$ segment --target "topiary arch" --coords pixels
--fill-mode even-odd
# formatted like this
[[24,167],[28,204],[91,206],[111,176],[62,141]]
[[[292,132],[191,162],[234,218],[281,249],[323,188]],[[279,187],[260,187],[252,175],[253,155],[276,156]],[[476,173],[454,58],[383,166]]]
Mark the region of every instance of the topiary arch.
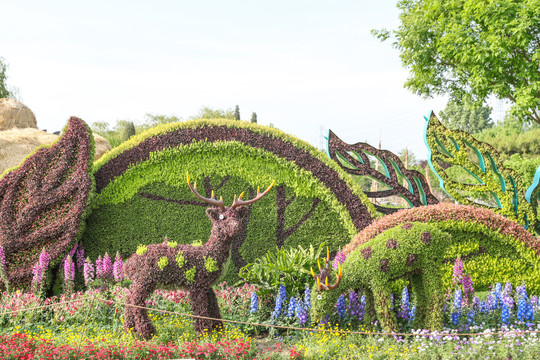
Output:
[[185,174],[188,170],[192,179],[200,184],[201,193],[209,196],[212,190],[228,201],[244,190],[251,197],[259,185],[264,186],[276,179],[275,190],[250,209],[243,232],[237,235],[232,247],[232,266],[239,268],[277,246],[326,243],[335,250],[349,242],[350,238],[370,223],[377,212],[361,190],[339,166],[308,144],[278,130],[250,123],[224,120],[198,120],[160,126],[133,138],[103,157],[95,164],[96,196],[92,205],[93,212],[88,221],[83,243],[88,255],[93,259],[106,252],[120,251],[124,257],[132,254],[139,244],[161,243],[166,235],[172,242],[187,243],[207,239],[211,225],[204,213],[207,205],[195,200],[185,182]]

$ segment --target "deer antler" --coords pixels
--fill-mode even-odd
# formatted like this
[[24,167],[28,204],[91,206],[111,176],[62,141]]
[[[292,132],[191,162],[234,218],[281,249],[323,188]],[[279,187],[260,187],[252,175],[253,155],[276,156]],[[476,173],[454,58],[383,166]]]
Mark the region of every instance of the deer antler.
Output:
[[262,193],[260,191],[260,187],[257,188],[257,194],[254,199],[246,200],[247,201],[242,200],[242,197],[244,193],[242,192],[238,198],[237,198],[235,194],[233,203],[230,209],[233,209],[239,206],[248,205],[253,203],[259,200],[269,192],[275,183],[275,179],[270,186]]
[[[327,291],[335,289],[339,284],[342,277],[342,272],[340,263],[338,261],[338,273],[336,281],[333,285],[329,285],[328,281],[328,277],[330,273],[329,265],[330,263],[330,257],[328,247],[327,248],[327,258],[325,259],[326,267],[322,270],[318,259],[318,264],[320,275],[318,276],[314,273],[313,268],[311,268],[311,273],[317,283],[319,293],[322,290],[327,290]],[[322,274],[324,277],[324,285],[321,281],[320,277]]]
[[210,198],[206,198],[199,194],[196,189],[196,181],[193,186],[191,185],[189,177],[189,172],[187,172],[187,182],[189,187],[195,196],[199,199],[212,205],[219,207],[221,211],[225,211],[225,207],[223,199],[220,196],[220,200],[216,200],[215,198],[214,191],[212,191],[212,197]]

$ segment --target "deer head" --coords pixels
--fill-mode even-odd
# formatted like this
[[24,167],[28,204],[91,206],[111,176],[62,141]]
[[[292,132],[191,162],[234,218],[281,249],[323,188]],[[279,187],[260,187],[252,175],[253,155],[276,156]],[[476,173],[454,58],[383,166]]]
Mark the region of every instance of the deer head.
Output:
[[314,272],[312,267],[311,269],[311,273],[315,280],[317,284],[318,290],[320,292],[323,290],[332,290],[336,288],[339,284],[342,276],[342,272],[340,263],[338,261],[338,272],[337,276],[336,281],[333,285],[329,285],[328,280],[331,273],[330,266],[330,256],[328,246],[327,248],[327,256],[325,260],[326,264],[324,268],[321,268],[320,261],[318,260],[319,273],[317,276]]
[[257,194],[253,199],[247,200],[242,199],[244,193],[242,192],[238,197],[235,195],[232,205],[230,207],[226,207],[222,197],[217,201],[213,190],[210,198],[204,197],[197,192],[197,187],[196,182],[192,185],[189,178],[189,173],[187,173],[187,182],[190,189],[195,196],[199,199],[214,206],[207,209],[206,212],[212,223],[212,232],[218,231],[214,235],[218,237],[223,236],[228,237],[232,237],[241,230],[241,220],[245,215],[248,210],[244,207],[259,200],[269,192],[275,183],[275,179],[272,183],[265,191],[261,193],[260,188],[257,188]]

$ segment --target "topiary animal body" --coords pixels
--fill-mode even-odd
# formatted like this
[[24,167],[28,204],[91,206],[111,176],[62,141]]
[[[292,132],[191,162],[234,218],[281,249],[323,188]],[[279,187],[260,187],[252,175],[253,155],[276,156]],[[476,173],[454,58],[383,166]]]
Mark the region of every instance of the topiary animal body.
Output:
[[312,303],[311,316],[313,320],[321,319],[329,309],[332,309],[338,297],[345,291],[352,289],[364,289],[366,294],[366,323],[378,319],[384,331],[393,332],[397,331],[397,320],[391,309],[391,282],[400,278],[408,278],[412,286],[412,291],[415,295],[417,308],[413,327],[435,329],[442,325],[442,315],[440,311],[444,294],[441,277],[441,270],[444,252],[451,239],[449,235],[432,225],[417,223],[408,223],[388,230],[370,241],[359,246],[350,254],[342,265],[343,277],[339,276],[335,285],[328,285],[328,271],[324,268],[316,278],[318,283],[312,288]]
[[[132,255],[124,265],[124,273],[132,282],[127,300],[124,319],[124,326],[126,330],[134,328],[136,333],[148,340],[157,332],[152,324],[145,309],[128,305],[144,306],[146,300],[154,291],[157,287],[180,288],[189,290],[193,314],[197,316],[208,317],[217,319],[221,318],[216,296],[211,286],[220,276],[223,266],[228,257],[234,236],[242,230],[242,218],[248,213],[245,205],[249,205],[260,199],[269,192],[273,184],[262,194],[258,188],[256,197],[246,201],[242,200],[243,192],[237,199],[235,195],[232,207],[225,207],[222,199],[216,200],[213,193],[211,198],[203,198],[196,190],[196,182],[192,188],[188,177],[188,185],[196,197],[217,207],[208,208],[206,212],[212,223],[212,228],[210,238],[204,245],[198,246],[169,242],[166,238],[163,243],[139,247],[136,254]],[[222,321],[199,318],[195,318],[194,325],[197,332],[207,330],[211,331],[222,326]]]

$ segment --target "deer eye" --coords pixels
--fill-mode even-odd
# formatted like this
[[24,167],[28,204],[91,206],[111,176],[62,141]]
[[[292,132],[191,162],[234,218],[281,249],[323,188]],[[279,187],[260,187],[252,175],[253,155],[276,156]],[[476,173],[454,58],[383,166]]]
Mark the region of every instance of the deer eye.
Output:
[[226,217],[222,214],[220,214],[219,217],[220,220],[222,220]]

